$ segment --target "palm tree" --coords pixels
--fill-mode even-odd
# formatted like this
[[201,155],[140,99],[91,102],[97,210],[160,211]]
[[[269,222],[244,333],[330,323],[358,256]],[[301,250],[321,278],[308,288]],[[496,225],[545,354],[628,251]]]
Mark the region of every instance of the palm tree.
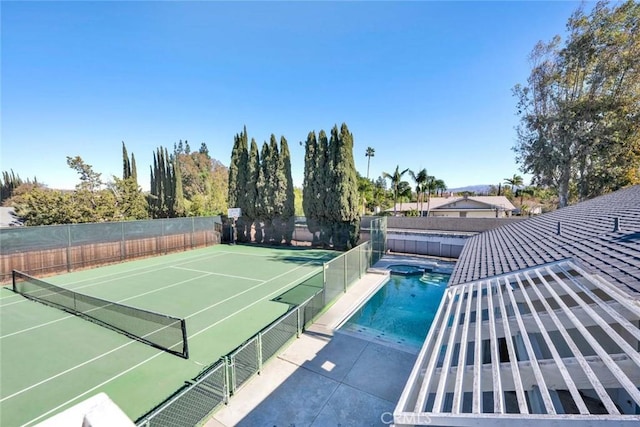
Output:
[[410,170],[408,171],[410,175],[416,184],[416,190],[417,196],[420,212],[420,216],[423,216],[423,211],[422,209],[424,197],[424,193],[426,190],[427,176],[427,170],[423,168],[417,174]]
[[398,197],[400,201],[400,209],[402,212],[402,204],[405,199],[409,199],[410,200],[412,196],[412,190],[410,184],[406,181],[401,181],[398,186]]
[[444,191],[447,190],[447,187],[445,183],[442,179],[436,179],[434,183],[434,185],[436,192],[439,196],[442,196]]
[[522,176],[515,174],[510,178],[505,178],[504,180],[505,184],[507,184],[513,187],[519,187],[523,185],[523,180]]
[[410,169],[406,169],[402,171],[399,170],[399,164],[393,174],[390,174],[384,171],[382,174],[383,177],[390,180],[394,196],[394,217],[396,214],[396,206],[398,198],[398,194],[399,186],[403,175]]
[[367,147],[365,155],[368,158],[367,163],[367,179],[369,179],[369,173],[370,159],[375,156],[375,149],[371,147]]
[[435,176],[430,176],[430,174],[427,178],[425,186],[425,190],[427,191],[427,217],[429,216],[430,208],[430,200],[432,192],[433,190],[434,192],[436,188],[435,184],[436,180]]

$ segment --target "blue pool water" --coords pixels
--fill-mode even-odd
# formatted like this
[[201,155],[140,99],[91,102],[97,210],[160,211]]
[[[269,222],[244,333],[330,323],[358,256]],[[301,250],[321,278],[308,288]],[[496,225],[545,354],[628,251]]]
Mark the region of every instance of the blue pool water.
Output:
[[342,325],[341,330],[352,333],[363,334],[371,338],[416,349],[420,348],[425,339],[447,285],[450,275],[441,273],[426,272],[422,275],[398,275],[392,274],[389,281],[382,287]]

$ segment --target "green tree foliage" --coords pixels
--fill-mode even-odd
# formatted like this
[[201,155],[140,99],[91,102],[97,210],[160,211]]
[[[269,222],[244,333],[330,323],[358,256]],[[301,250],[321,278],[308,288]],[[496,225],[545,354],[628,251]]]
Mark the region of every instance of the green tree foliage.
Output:
[[417,173],[411,170],[407,171],[414,181],[416,185],[416,191],[419,208],[419,215],[422,216],[423,208],[424,197],[427,191],[427,185],[429,174],[428,176],[427,170],[424,168]]
[[375,156],[375,149],[371,147],[367,147],[365,155],[367,158],[367,173],[366,177],[368,181],[369,178],[369,176],[370,162],[371,158]]
[[399,195],[399,187],[402,180],[403,175],[409,171],[409,169],[405,169],[402,171],[399,170],[399,165],[397,165],[396,170],[392,174],[385,172],[381,173],[383,177],[390,180],[391,185],[391,189],[393,193],[394,215],[396,215],[396,206],[398,201]]
[[123,170],[122,179],[126,179],[132,176],[131,165],[127,150],[124,141],[122,141],[122,150],[123,166]]
[[295,225],[295,201],[294,188],[291,167],[291,157],[287,141],[283,135],[280,142],[280,162],[279,166],[282,170],[282,177],[284,180],[284,196],[282,214],[281,221],[282,219],[283,239],[287,245],[291,244]]
[[139,220],[149,218],[149,209],[147,201],[141,189],[138,185],[133,174],[124,180],[117,177],[113,177],[113,182],[108,184],[109,189],[115,197],[115,204],[117,211],[117,217],[114,219],[123,220]]
[[150,184],[149,207],[152,218],[169,218],[183,216],[186,214],[181,175],[175,156],[169,156],[167,148],[159,147],[154,154],[154,161],[151,171]]
[[206,143],[202,143],[200,151],[191,151],[188,141],[180,141],[174,147],[174,154],[180,174],[184,197],[184,208],[187,216],[205,216],[226,213],[227,207],[226,201],[228,190],[228,169],[218,161],[210,157]]
[[286,197],[284,171],[277,140],[274,134],[271,133],[269,145],[269,155],[266,159],[262,159],[266,162],[266,171],[268,171],[267,180],[267,186],[271,204],[269,215],[265,218],[270,227],[266,235],[268,243],[281,243],[283,232],[282,222],[283,220],[284,202]]
[[34,187],[24,193],[14,196],[12,203],[16,210],[16,214],[26,226],[32,226],[62,224],[75,223],[79,222],[79,212],[76,208],[75,201],[72,193],[52,190],[42,187]]
[[324,169],[319,168],[319,147],[315,132],[309,132],[305,145],[305,157],[302,204],[307,223],[307,227],[313,236],[313,244],[319,243],[319,236],[321,221],[322,203],[321,198],[325,193],[324,187],[320,185],[318,175],[326,173]]
[[332,191],[333,179],[333,173],[330,162],[329,141],[325,131],[321,129],[318,135],[318,143],[316,159],[316,165],[315,186],[319,192],[316,201],[318,206],[317,217],[320,229],[319,242],[325,247],[329,247],[331,243],[332,233],[332,227],[327,196]]
[[10,172],[4,171],[2,172],[2,176],[0,180],[0,204],[11,198],[19,187],[25,185],[30,185],[39,186],[36,177],[32,180],[28,179],[25,182],[17,173],[16,175],[12,169]]
[[304,216],[303,201],[303,188],[299,187],[294,187],[294,212],[296,217],[300,217]]
[[445,182],[441,179],[435,179],[433,184],[435,191],[438,196],[442,197],[444,193],[447,189],[447,186]]
[[101,174],[94,171],[91,165],[87,164],[80,156],[67,157],[68,165],[80,175],[80,182],[72,192],[53,190],[34,185],[24,185],[19,188],[19,193],[10,201],[16,209],[16,213],[27,226],[44,225],[142,219],[148,218],[146,201],[139,187],[132,177],[125,179],[114,177],[114,183],[109,183],[105,189],[101,178]]
[[629,0],[609,8],[609,2],[598,2],[588,16],[581,7],[572,15],[567,24],[568,36],[563,45],[558,35],[550,43],[538,42],[530,57],[533,66],[526,85],[516,85],[514,89],[520,121],[517,143],[514,150],[523,172],[531,173],[535,183],[557,190],[560,207],[567,206],[573,188],[578,199],[590,198],[623,186],[640,182],[640,39],[640,3]]
[[248,162],[245,209],[242,214],[247,219],[250,224],[254,223],[258,217],[258,204],[259,200],[258,187],[257,188],[260,171],[260,154],[256,141],[252,137],[251,141]]
[[358,210],[359,201],[357,177],[353,155],[353,136],[349,131],[347,125],[343,123],[339,131],[336,125],[332,128],[329,146],[329,161],[331,176],[331,184],[327,197],[328,218],[332,221],[332,241],[335,248],[341,250],[348,250],[355,246],[359,238],[359,222],[360,218]]
[[256,235],[255,240],[259,243],[265,242],[267,243],[271,241],[271,235],[272,231],[271,220],[273,216],[272,191],[269,178],[270,172],[269,168],[272,162],[271,157],[270,146],[265,142],[262,146],[260,154],[260,167],[258,176],[257,189],[258,198],[257,211]]
[[[228,203],[230,207],[239,207],[243,212],[246,208],[246,198],[248,163],[248,138],[245,126],[243,130],[240,134],[235,134],[229,171]],[[241,218],[237,222],[237,241],[242,242],[250,241],[250,223]]]
[[372,200],[373,202],[374,187],[374,183],[370,180],[364,177],[357,173],[358,190],[359,198],[359,206],[361,206],[361,215],[365,215],[367,212],[372,210],[371,205]]

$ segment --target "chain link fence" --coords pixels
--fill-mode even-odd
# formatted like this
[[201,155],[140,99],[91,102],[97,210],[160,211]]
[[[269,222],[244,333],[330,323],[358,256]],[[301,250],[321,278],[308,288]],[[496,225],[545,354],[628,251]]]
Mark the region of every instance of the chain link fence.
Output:
[[299,336],[327,306],[331,302],[366,273],[367,269],[380,259],[386,250],[386,217],[371,221],[371,239],[355,248],[324,264],[323,271],[308,278],[297,286],[316,286],[321,276],[324,284],[316,293],[300,304],[292,307],[289,311],[243,344],[206,370],[189,385],[183,388],[152,411],[138,420],[136,425],[147,427],[184,426],[199,425],[222,404],[227,402],[246,382],[261,371],[264,363],[276,355],[287,343]]
[[0,281],[10,281],[12,269],[34,275],[51,274],[135,258],[166,253],[221,243],[222,225],[221,217],[216,217],[197,217],[115,222],[56,225],[48,226],[0,228],[0,246],[2,250],[0,257]]

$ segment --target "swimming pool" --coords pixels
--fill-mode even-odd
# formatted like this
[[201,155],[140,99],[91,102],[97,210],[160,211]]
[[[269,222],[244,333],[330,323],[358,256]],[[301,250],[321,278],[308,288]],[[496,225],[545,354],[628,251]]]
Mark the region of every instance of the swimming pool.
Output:
[[413,350],[418,350],[422,345],[434,318],[449,279],[449,274],[425,271],[422,275],[401,275],[391,274],[389,281],[358,309],[351,316],[340,328],[341,331],[363,336],[368,339],[378,340],[388,343],[406,347]]

